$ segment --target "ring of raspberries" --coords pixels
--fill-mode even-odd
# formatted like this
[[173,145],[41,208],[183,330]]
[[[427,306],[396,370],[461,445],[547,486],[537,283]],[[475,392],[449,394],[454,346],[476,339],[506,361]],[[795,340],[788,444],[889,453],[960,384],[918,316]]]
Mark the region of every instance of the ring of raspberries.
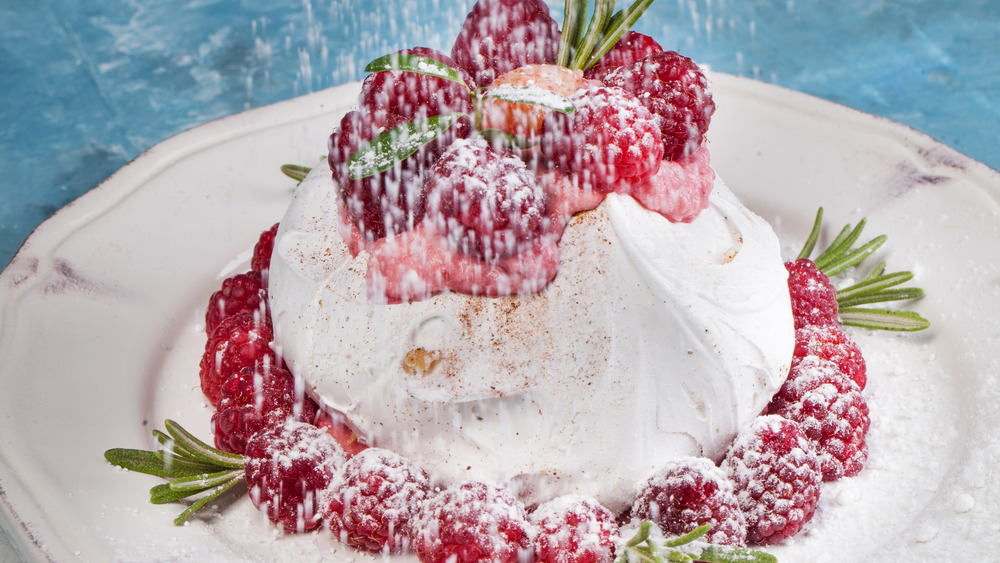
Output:
[[[216,447],[202,443],[172,421],[154,435],[164,448],[156,453],[116,448],[104,454],[114,464],[171,479],[150,492],[154,504],[206,493],[175,520],[178,524],[229,488],[245,483],[253,506],[287,534],[326,529],[335,539],[360,550],[378,553],[414,553],[424,562],[517,561],[595,563],[672,554],[687,562],[712,552],[713,561],[745,560],[746,546],[777,544],[801,531],[815,513],[823,482],[856,475],[867,460],[868,406],[862,393],[868,377],[861,351],[839,325],[860,313],[841,304],[886,300],[885,287],[907,280],[878,270],[858,286],[881,284],[876,290],[837,292],[826,274],[842,267],[861,226],[814,261],[806,257],[786,263],[796,338],[791,372],[763,414],[738,434],[720,465],[704,458],[670,460],[650,475],[625,514],[613,514],[592,498],[569,494],[529,508],[501,485],[471,480],[440,487],[420,467],[392,452],[359,443],[348,422],[319,408],[274,350],[266,281],[278,224],[259,236],[248,272],[231,277],[210,297],[205,316],[207,340],[200,368],[201,391],[216,410],[211,422]],[[678,174],[675,168],[710,169],[702,142],[715,107],[704,76],[691,59],[663,50],[653,39],[626,29],[597,28],[597,34],[559,30],[542,0],[479,0],[468,16],[449,56],[424,47],[401,51],[379,62],[363,84],[359,109],[346,115],[330,139],[330,163],[352,252],[370,251],[369,267],[387,286],[423,261],[458,285],[435,286],[497,296],[500,287],[542,287],[554,273],[554,246],[570,215],[597,206],[606,193],[625,193],[673,221],[691,221],[706,204],[710,185],[689,182],[690,193],[664,193],[659,177]],[[611,4],[598,0],[594,19],[610,24],[639,18],[641,0],[621,16],[598,15]],[[882,311],[912,331],[927,326],[916,314]],[[436,241],[437,255],[410,257],[408,246]],[[649,529],[675,539],[650,552]],[[421,298],[398,288],[385,294],[390,301]],[[579,17],[579,0],[567,1],[567,23]],[[610,36],[616,39],[595,52],[580,47]],[[893,290],[893,299],[916,297],[919,290]],[[640,527],[632,541],[622,537],[624,528]],[[505,280],[501,285],[481,284],[487,278]]]
[[[199,446],[215,455],[220,477],[196,492],[209,491],[209,496],[236,482],[245,482],[251,504],[285,533],[303,533],[323,528],[336,540],[362,551],[389,554],[413,553],[423,562],[610,562],[630,548],[622,532],[648,521],[666,537],[678,537],[700,529],[699,543],[716,551],[777,544],[801,531],[815,513],[823,482],[858,474],[867,458],[865,436],[869,427],[868,408],[857,381],[866,381],[865,363],[856,344],[834,324],[804,322],[797,332],[791,373],[764,413],[738,434],[720,465],[706,458],[670,459],[639,486],[632,506],[624,514],[614,514],[593,498],[570,494],[528,508],[509,491],[493,482],[466,481],[440,487],[419,466],[391,451],[358,443],[347,421],[322,411],[268,346],[246,350],[229,344],[250,341],[249,333],[271,335],[266,289],[250,283],[251,291],[232,291],[250,280],[266,279],[276,226],[262,233],[253,253],[251,271],[228,278],[210,298],[205,315],[216,323],[208,338],[201,366],[215,375],[201,378],[205,398],[217,397],[212,423],[215,446]],[[809,278],[788,276],[794,319],[814,318],[815,293],[835,295],[827,277],[813,267]],[[184,442],[191,438],[167,424],[174,440]],[[128,466],[128,458],[108,451],[108,460]],[[797,262],[787,262],[787,269],[802,268]],[[191,478],[182,475],[170,484]]]

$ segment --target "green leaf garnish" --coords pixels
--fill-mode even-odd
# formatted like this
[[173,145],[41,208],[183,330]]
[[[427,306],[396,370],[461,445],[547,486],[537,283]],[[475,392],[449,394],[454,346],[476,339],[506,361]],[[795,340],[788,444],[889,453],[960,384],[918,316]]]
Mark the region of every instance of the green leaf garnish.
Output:
[[591,52],[589,57],[583,64],[581,68],[585,70],[595,65],[638,20],[654,0],[637,0],[627,9],[616,13],[609,21],[602,39]]
[[201,508],[221,495],[244,481],[244,456],[219,450],[203,442],[172,420],[165,420],[167,433],[155,429],[152,434],[160,446],[156,452],[118,448],[106,450],[104,457],[108,462],[128,470],[170,479],[170,481],[153,487],[150,491],[150,503],[157,504],[174,502],[196,495],[203,494],[174,520],[174,524],[181,524]]
[[596,0],[592,17],[586,33],[583,37],[578,46],[574,56],[571,68],[583,69],[592,52],[605,33],[605,29],[613,14],[615,1],[613,0]]
[[282,173],[291,178],[299,182],[305,179],[311,170],[311,168],[309,167],[298,165],[286,164],[281,166]]
[[762,551],[746,548],[715,545],[699,541],[711,528],[710,524],[703,525],[679,537],[657,542],[652,535],[655,524],[650,521],[643,521],[635,535],[628,540],[616,559],[616,563],[661,563],[666,562],[691,563],[696,561],[710,563],[777,563],[777,557]]
[[560,38],[556,65],[568,67],[575,47],[585,30],[585,18],[588,6],[588,0],[566,0],[565,4],[563,26]]
[[403,71],[414,72],[441,78],[461,84],[467,88],[468,87],[457,71],[446,64],[433,58],[418,55],[398,53],[392,53],[380,57],[370,62],[364,70],[368,72],[393,71]]
[[433,140],[466,114],[458,112],[439,115],[402,124],[379,135],[353,153],[346,163],[350,179],[360,179],[383,172],[415,153],[423,146]]
[[503,85],[490,90],[482,97],[487,98],[494,98],[513,103],[522,103],[536,105],[566,114],[574,112],[573,103],[567,98],[544,88],[528,86]]
[[[913,311],[858,307],[862,305],[916,299],[924,295],[923,289],[910,287],[896,287],[913,279],[912,272],[885,273],[886,265],[884,261],[878,264],[864,279],[850,286],[837,290],[840,324],[872,329],[896,331],[916,331],[930,327],[930,322]],[[830,277],[840,274],[852,267],[859,265],[887,241],[886,235],[880,235],[855,248],[855,244],[861,237],[866,222],[863,218],[856,226],[846,225],[814,261],[816,267]],[[814,250],[820,234],[823,216],[823,208],[818,209],[811,232],[797,258],[809,258]]]
[[571,68],[585,70],[595,65],[621,38],[638,20],[654,0],[635,0],[628,8],[614,12],[615,0],[595,0],[593,13],[589,25],[585,26],[588,4],[587,0],[566,0],[563,25],[557,57],[557,64]]
[[926,329],[930,326],[930,322],[915,312],[887,309],[857,308],[845,308],[840,310],[840,318],[841,324],[878,330],[899,331],[913,332]]

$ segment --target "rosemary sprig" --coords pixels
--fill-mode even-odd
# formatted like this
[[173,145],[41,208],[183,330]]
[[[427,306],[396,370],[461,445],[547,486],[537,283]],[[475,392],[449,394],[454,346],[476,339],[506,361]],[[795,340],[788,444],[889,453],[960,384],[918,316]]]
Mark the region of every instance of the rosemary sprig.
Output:
[[305,179],[308,174],[311,170],[311,168],[306,166],[290,164],[281,165],[281,172],[287,176],[299,182]]
[[[865,308],[860,305],[917,299],[924,295],[923,289],[912,287],[897,287],[913,279],[913,274],[909,271],[886,273],[886,265],[883,260],[861,281],[837,290],[840,324],[873,329],[896,331],[917,331],[930,327],[929,321],[915,312],[883,308]],[[852,267],[859,265],[883,245],[888,238],[883,234],[855,247],[867,222],[863,219],[855,226],[845,225],[825,250],[821,251],[814,261],[816,267],[830,277],[840,274]],[[823,209],[819,207],[811,232],[797,258],[809,258],[813,252],[819,237],[823,218]]]
[[154,504],[170,503],[196,495],[203,494],[173,521],[178,526],[200,509],[227,491],[244,482],[244,456],[221,451],[203,442],[172,420],[165,420],[167,433],[155,429],[152,434],[161,447],[154,452],[142,450],[116,448],[107,450],[103,456],[108,462],[128,470],[166,478],[169,482],[154,486],[150,491],[150,502]]
[[712,528],[710,524],[703,525],[682,536],[668,540],[654,541],[652,534],[655,524],[650,521],[645,521],[640,526],[638,531],[625,545],[616,559],[616,563],[661,563],[665,562],[692,563],[696,561],[708,563],[777,563],[777,557],[762,551],[738,547],[714,545],[699,540]]
[[571,68],[585,70],[595,65],[621,38],[638,20],[654,0],[635,0],[628,8],[614,12],[615,0],[595,0],[594,9],[589,25],[584,25],[588,9],[588,0],[566,0],[563,25],[557,57],[557,64]]

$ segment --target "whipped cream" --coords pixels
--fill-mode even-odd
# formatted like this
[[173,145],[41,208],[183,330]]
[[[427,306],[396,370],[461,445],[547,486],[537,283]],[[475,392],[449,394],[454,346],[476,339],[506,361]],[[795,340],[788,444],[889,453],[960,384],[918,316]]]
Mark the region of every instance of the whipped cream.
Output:
[[558,274],[544,290],[532,296],[488,298],[446,292],[418,302],[389,305],[368,300],[365,285],[367,252],[352,256],[340,235],[337,190],[327,170],[314,170],[300,185],[280,225],[270,269],[270,302],[278,350],[324,406],[345,414],[365,441],[411,458],[444,483],[472,478],[510,485],[530,504],[568,493],[593,496],[614,512],[628,506],[638,485],[667,460],[683,456],[704,456],[719,461],[738,430],[758,415],[782,383],[791,358],[794,338],[786,279],[777,238],[769,225],[750,211],[717,178],[706,210],[690,223],[673,223],[641,206],[629,196],[611,193],[598,208],[575,215],[562,236]]

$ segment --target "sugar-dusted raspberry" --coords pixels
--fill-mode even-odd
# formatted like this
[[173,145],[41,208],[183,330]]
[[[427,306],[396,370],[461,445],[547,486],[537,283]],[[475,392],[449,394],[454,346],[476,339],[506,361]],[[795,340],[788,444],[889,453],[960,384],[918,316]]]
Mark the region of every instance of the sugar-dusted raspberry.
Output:
[[315,424],[333,437],[341,446],[349,457],[353,456],[369,447],[360,441],[355,429],[343,415],[335,412],[328,412],[324,410],[320,410],[317,414]]
[[472,75],[477,87],[489,86],[497,76],[528,64],[555,63],[560,35],[558,25],[549,13],[549,7],[541,0],[479,0],[469,12],[452,48],[451,55],[458,64]]
[[689,58],[672,51],[665,51],[651,55],[619,68],[606,76],[604,82],[609,85],[621,88],[637,96],[643,105],[651,111],[660,130],[664,148],[664,159],[679,160],[695,152],[702,144],[716,106],[707,79],[695,62]]
[[307,423],[289,421],[283,424],[268,428],[252,436],[247,443],[245,454],[245,476],[251,500],[255,507],[271,521],[289,533],[300,533],[315,529],[321,524],[319,498],[330,484],[337,470],[347,460],[344,452],[332,437],[322,430]]
[[572,494],[555,498],[540,505],[530,514],[530,521],[535,527],[534,546],[535,563],[610,563],[614,558],[615,546],[620,534],[614,515],[592,498]]
[[514,156],[496,152],[483,140],[458,140],[444,153],[429,173],[426,185],[426,219],[437,232],[445,236],[447,245],[451,250],[489,262],[516,255],[533,244],[541,234],[543,217],[545,212],[545,195],[522,160]]
[[409,522],[432,489],[430,481],[426,473],[414,463],[390,451],[378,448],[368,448],[351,458],[342,466],[322,503],[323,515],[332,534],[341,541],[357,548],[373,552],[401,553],[407,550],[412,533]]
[[747,541],[756,544],[776,544],[796,534],[813,516],[819,499],[822,473],[814,444],[807,438],[796,423],[777,415],[759,416],[753,423],[738,434],[721,466],[734,483],[737,500],[747,522]]
[[861,390],[865,389],[867,377],[866,364],[859,346],[844,332],[835,326],[820,326],[810,325],[796,330],[795,347],[792,362],[792,368],[806,356],[813,356],[834,362],[842,372],[853,380]]
[[585,72],[585,77],[589,79],[603,80],[606,75],[620,67],[627,65],[646,57],[663,51],[662,47],[651,37],[634,31],[628,30],[617,42],[597,63]]
[[815,444],[822,470],[824,480],[830,481],[859,473],[867,459],[867,449],[865,438],[870,425],[868,405],[858,386],[831,361],[808,355],[792,368],[786,382],[772,400],[768,408],[769,413],[776,414],[798,423],[805,436]]
[[265,427],[281,423],[290,418],[302,422],[311,422],[316,418],[317,404],[309,397],[305,396],[301,387],[297,391],[294,376],[286,369],[274,365],[244,368],[230,377],[222,384],[217,408],[211,419],[216,447],[225,451],[241,454],[245,451],[247,440]]
[[255,271],[263,273],[268,271],[269,269],[273,247],[279,225],[276,222],[271,228],[261,233],[260,237],[254,247],[251,262],[251,269]]
[[714,186],[716,176],[710,160],[710,154],[706,146],[682,161],[663,161],[656,173],[646,181],[631,188],[628,193],[646,208],[660,214],[671,222],[679,222],[690,223],[709,207],[709,199]]
[[407,71],[383,71],[375,72],[366,77],[363,83],[360,98],[361,107],[369,113],[382,111],[399,118],[404,122],[454,112],[471,113],[473,109],[470,91],[473,79],[448,55],[426,47],[399,50],[395,55],[413,55],[437,60],[454,69],[468,86],[443,78],[423,73]]
[[656,174],[663,156],[663,146],[659,130],[651,114],[635,96],[619,88],[598,87],[579,91],[570,98],[574,106],[573,113],[550,112],[543,122],[541,151],[544,159],[553,167],[567,174],[572,174],[581,189],[588,191],[609,192],[639,184]]
[[733,484],[722,470],[709,459],[692,457],[675,460],[658,469],[641,488],[632,508],[633,517],[655,522],[664,534],[670,536],[681,536],[704,524],[712,525],[704,540],[717,545],[744,546],[746,541],[746,523],[734,493]]
[[257,314],[262,318],[267,317],[267,289],[259,271],[251,271],[233,276],[223,281],[221,288],[210,296],[206,310],[205,320],[206,326],[206,334],[211,335],[223,320],[239,313],[248,312]]
[[807,258],[801,258],[794,261],[786,262],[785,266],[789,273],[788,282],[795,328],[799,329],[808,326],[839,326],[839,309],[836,292],[825,273],[818,269],[813,261]]
[[242,312],[223,319],[208,338],[200,366],[200,379],[202,391],[214,407],[218,403],[221,385],[230,377],[246,367],[275,365],[275,355],[270,346],[273,336],[270,319],[251,312]]
[[530,548],[529,524],[524,506],[510,492],[494,484],[472,481],[467,481],[452,485],[427,500],[420,510],[412,527],[414,531],[414,548],[422,563],[463,563],[489,561],[500,563],[513,563],[521,560]]
[[332,133],[329,142],[329,162],[334,180],[337,184],[347,219],[358,228],[363,237],[370,242],[380,239],[391,233],[398,234],[413,228],[424,216],[424,179],[428,169],[454,140],[468,135],[471,130],[471,121],[464,117],[408,157],[394,164],[386,170],[366,177],[352,178],[348,163],[353,154],[380,134],[405,123],[410,120],[383,112],[350,111],[342,119],[339,128]]

